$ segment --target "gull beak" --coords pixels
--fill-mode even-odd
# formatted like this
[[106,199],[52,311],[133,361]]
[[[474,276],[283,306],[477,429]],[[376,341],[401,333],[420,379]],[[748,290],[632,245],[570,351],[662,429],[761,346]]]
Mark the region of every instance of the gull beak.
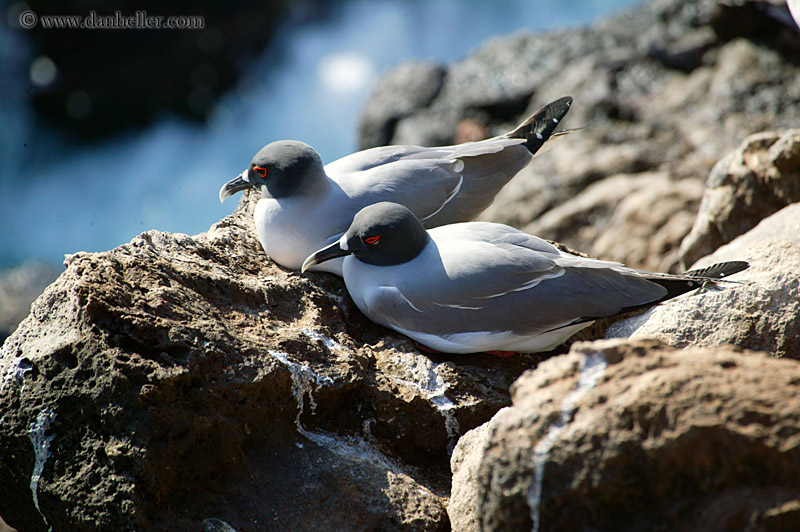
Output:
[[353,252],[342,248],[340,241],[336,241],[312,254],[305,260],[301,268],[301,274],[313,266],[332,259],[348,255]]
[[248,172],[246,169],[238,176],[222,186],[219,192],[219,196],[220,202],[224,202],[226,198],[238,192],[253,186],[248,177]]

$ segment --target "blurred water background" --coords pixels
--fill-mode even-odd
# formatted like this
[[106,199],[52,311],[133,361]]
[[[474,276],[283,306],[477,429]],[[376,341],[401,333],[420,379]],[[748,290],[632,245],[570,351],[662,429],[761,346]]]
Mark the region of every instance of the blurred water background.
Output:
[[147,229],[196,234],[235,209],[235,198],[221,205],[216,197],[219,187],[242,170],[261,146],[277,139],[298,139],[313,145],[326,163],[357,150],[358,118],[381,73],[404,61],[429,59],[445,63],[460,59],[489,38],[519,32],[583,25],[639,2],[635,0],[511,0],[483,1],[433,0],[349,0],[327,8],[322,16],[288,14],[263,52],[240,65],[236,85],[216,100],[204,121],[193,121],[165,112],[143,129],[122,128],[122,133],[89,142],[77,140],[67,127],[55,126],[32,110],[29,95],[36,85],[58,77],[58,66],[44,62],[22,28],[13,27],[21,7],[10,11],[0,33],[0,268],[9,268],[32,258],[57,265],[66,253],[106,250],[121,244]]

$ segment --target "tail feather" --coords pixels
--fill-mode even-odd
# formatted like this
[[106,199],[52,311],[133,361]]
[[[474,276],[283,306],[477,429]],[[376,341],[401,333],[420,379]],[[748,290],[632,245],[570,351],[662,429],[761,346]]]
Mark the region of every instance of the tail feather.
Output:
[[671,274],[640,272],[647,280],[660,285],[667,290],[667,294],[658,299],[639,304],[621,308],[618,313],[602,316],[587,316],[577,319],[566,325],[552,330],[570,326],[580,323],[603,319],[654,306],[662,302],[703,286],[707,282],[726,281],[723,278],[747,269],[750,265],[744,261],[731,261],[715,264],[708,267],[689,271],[682,274]]
[[672,298],[700,287],[707,281],[720,281],[729,276],[742,271],[748,268],[749,264],[744,261],[732,261],[715,264],[704,268],[688,271],[683,274],[674,275],[658,274],[646,275],[647,279],[658,284],[667,289],[667,294],[660,301],[664,301]]
[[730,261],[715,264],[707,267],[694,270],[686,271],[683,275],[691,277],[697,277],[715,279],[720,279],[742,271],[748,268],[749,264],[744,261]]
[[521,124],[513,131],[505,135],[510,138],[520,138],[526,140],[525,145],[532,154],[535,154],[553,133],[563,118],[568,112],[573,101],[572,97],[566,96],[547,104],[537,111]]

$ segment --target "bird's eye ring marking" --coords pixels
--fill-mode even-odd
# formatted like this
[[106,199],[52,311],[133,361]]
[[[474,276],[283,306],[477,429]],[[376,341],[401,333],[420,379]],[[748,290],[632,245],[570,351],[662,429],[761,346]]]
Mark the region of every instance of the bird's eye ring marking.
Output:
[[377,244],[380,239],[380,235],[376,235],[376,236],[369,237],[364,239],[365,242],[371,245],[373,245]]
[[266,178],[267,174],[267,168],[263,167],[256,166],[252,168],[255,172],[263,178]]

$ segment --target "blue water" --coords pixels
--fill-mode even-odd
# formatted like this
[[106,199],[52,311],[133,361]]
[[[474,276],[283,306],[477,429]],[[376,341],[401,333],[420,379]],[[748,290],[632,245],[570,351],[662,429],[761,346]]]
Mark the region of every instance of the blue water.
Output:
[[68,148],[62,132],[46,130],[37,123],[24,98],[29,86],[27,66],[34,56],[16,30],[0,29],[0,58],[4,79],[0,94],[0,237],[0,266],[11,266],[31,257],[59,263],[67,252],[105,250],[120,245],[146,229],[196,234],[235,209],[236,197],[220,204],[216,195],[221,185],[246,167],[254,153],[267,142],[287,138],[302,140],[315,147],[326,163],[356,150],[359,115],[381,73],[403,61],[426,59],[448,62],[463,58],[488,38],[524,31],[583,25],[635,3],[639,0],[511,0],[489,1],[427,0],[349,0],[326,21],[287,25],[260,58],[248,67],[238,86],[224,96],[204,127],[166,116],[146,129],[78,150]]

